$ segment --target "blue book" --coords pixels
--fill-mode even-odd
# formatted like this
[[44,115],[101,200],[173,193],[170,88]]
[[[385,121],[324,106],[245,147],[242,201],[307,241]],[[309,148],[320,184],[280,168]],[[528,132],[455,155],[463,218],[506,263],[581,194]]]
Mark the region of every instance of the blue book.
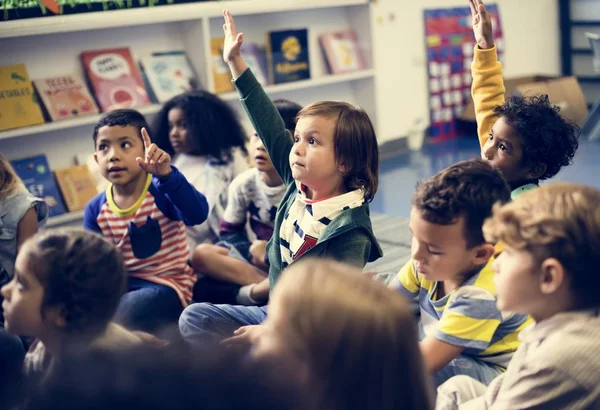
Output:
[[310,66],[308,44],[308,29],[300,29],[294,30],[272,31],[267,34],[267,45],[269,64],[269,82],[273,84],[278,84],[302,80],[310,78]]
[[144,79],[150,87],[151,95],[156,102],[163,103],[167,101],[171,98],[182,93],[196,89],[199,87],[198,81],[185,52],[181,51],[171,51],[167,52],[156,52],[139,60]]

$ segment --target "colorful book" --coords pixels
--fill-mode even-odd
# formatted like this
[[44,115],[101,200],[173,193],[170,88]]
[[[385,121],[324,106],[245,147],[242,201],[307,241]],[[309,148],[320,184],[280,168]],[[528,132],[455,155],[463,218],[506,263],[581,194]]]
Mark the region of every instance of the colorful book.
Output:
[[118,48],[102,50],[81,52],[81,59],[91,88],[101,109],[105,112],[120,108],[131,108],[146,105],[150,103],[147,91],[144,87],[140,73],[129,48]]
[[224,38],[215,38],[211,40],[212,69],[214,81],[214,89],[216,94],[233,91],[234,87],[231,81],[232,77],[229,68],[225,62],[224,62],[222,53],[223,51]]
[[40,124],[44,122],[43,114],[24,64],[15,64],[17,65],[5,66],[0,67],[0,130],[23,127],[36,124]]
[[270,83],[276,84],[308,79],[310,78],[310,66],[308,44],[308,29],[300,29],[298,30],[292,30],[274,31],[267,33],[267,54],[269,62],[268,66]]
[[330,73],[335,74],[350,72],[360,70],[366,68],[366,63],[363,55],[360,49],[359,43],[356,34],[353,30],[346,30],[326,33],[320,36],[319,40],[324,53],[328,68]]
[[42,101],[50,119],[54,121],[73,117],[98,113],[99,110],[93,98],[88,89],[82,76],[74,74],[62,76],[45,78],[34,80],[34,85]]
[[57,186],[45,155],[42,154],[37,156],[10,161],[17,174],[31,194],[44,200],[48,206],[49,210],[49,216],[51,217],[60,215],[66,212],[59,190]]
[[244,59],[249,67],[250,68],[261,85],[268,85],[268,75],[266,53],[266,49],[255,43],[243,43],[241,50]]
[[140,59],[140,66],[142,74],[146,76],[151,91],[156,101],[162,103],[181,93],[197,89],[199,85],[195,74],[184,51],[173,51],[169,52],[156,52]]
[[83,210],[88,202],[97,194],[96,185],[87,165],[79,165],[64,169],[55,170],[54,174],[66,206],[69,212]]

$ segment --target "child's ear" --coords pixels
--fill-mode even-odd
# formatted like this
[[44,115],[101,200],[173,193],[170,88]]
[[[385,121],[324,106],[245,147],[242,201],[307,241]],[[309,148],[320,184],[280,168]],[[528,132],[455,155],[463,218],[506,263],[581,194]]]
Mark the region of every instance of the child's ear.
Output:
[[96,163],[99,164],[97,156],[97,153],[94,153],[93,156]]
[[540,287],[541,292],[546,295],[550,295],[556,293],[559,288],[564,285],[565,280],[566,280],[564,267],[556,258],[548,258],[543,261],[541,266]]
[[477,246],[474,250],[473,261],[476,266],[485,265],[489,260],[494,255],[496,251],[494,245],[487,243]]
[[545,173],[547,168],[546,164],[542,163],[536,163],[536,164],[532,166],[526,174],[527,179],[538,179]]
[[348,169],[345,164],[341,161],[339,161],[338,164],[338,171],[344,175],[347,173]]
[[64,313],[64,306],[54,306],[52,307],[46,307],[44,311],[44,316],[47,321],[54,326],[58,328],[63,328],[67,326],[66,316]]

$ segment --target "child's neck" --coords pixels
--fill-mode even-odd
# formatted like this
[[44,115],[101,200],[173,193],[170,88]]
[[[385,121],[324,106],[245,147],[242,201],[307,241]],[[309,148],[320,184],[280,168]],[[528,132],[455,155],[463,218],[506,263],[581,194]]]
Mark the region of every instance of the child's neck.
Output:
[[112,184],[112,190],[113,198],[115,203],[119,208],[124,209],[129,207],[134,204],[142,193],[145,187],[147,179],[147,172],[141,172],[138,177],[125,184]]
[[347,190],[342,183],[342,185],[335,187],[325,187],[313,188],[306,186],[305,194],[307,198],[313,201],[320,201],[335,197],[343,194],[347,193]]
[[283,184],[283,182],[280,177],[274,169],[273,169],[269,171],[259,171],[259,176],[262,181],[269,187],[275,187],[279,186]]

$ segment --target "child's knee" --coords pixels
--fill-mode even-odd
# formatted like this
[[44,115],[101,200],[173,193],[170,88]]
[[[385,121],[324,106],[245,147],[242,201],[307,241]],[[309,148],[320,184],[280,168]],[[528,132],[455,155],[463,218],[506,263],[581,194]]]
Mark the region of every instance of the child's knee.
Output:
[[208,244],[199,244],[194,250],[192,256],[192,267],[196,270],[202,270],[206,265],[206,261],[210,259],[215,253],[215,246]]

